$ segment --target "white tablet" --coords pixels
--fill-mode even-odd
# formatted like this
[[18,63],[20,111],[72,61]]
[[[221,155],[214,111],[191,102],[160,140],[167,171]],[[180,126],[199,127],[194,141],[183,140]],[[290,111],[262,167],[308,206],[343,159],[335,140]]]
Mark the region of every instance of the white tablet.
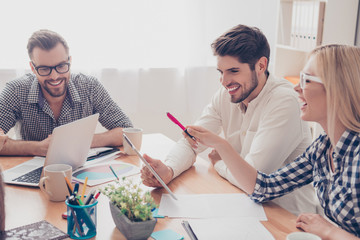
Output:
[[167,191],[173,199],[178,200],[171,190],[168,187],[157,173],[152,167],[143,157],[135,147],[127,136],[123,133],[124,138],[139,157],[149,169],[156,178]]

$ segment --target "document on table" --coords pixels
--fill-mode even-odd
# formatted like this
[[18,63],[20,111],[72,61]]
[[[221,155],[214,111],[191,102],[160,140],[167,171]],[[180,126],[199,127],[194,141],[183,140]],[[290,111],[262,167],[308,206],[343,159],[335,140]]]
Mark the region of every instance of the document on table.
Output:
[[109,166],[111,166],[119,179],[132,175],[140,173],[140,168],[134,165],[126,163],[112,160],[114,161],[108,161],[97,164],[92,164],[88,166],[83,167],[74,171],[71,178],[75,181],[83,183],[85,182],[86,177],[88,177],[87,186],[93,186],[101,184],[115,180],[116,178],[111,170]]
[[262,221],[267,221],[267,217],[261,204],[257,204],[250,199],[247,195],[243,194],[192,194],[186,195],[176,194],[178,201],[174,200],[167,194],[163,194],[160,203],[158,214],[170,217],[191,218],[201,218],[224,217],[238,217],[253,218]]
[[259,221],[254,219],[234,218],[211,218],[209,219],[189,219],[188,221],[194,233],[199,240],[208,239],[226,239],[249,240],[256,240],[260,239],[265,240],[274,240],[274,237],[270,233]]

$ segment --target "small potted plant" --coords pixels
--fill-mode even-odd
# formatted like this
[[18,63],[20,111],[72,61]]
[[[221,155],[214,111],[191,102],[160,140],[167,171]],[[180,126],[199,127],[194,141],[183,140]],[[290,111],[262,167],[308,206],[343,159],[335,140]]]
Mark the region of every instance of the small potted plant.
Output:
[[152,233],[157,220],[152,217],[152,211],[156,206],[154,200],[149,192],[144,192],[139,186],[139,185],[130,180],[123,178],[121,182],[118,181],[114,184],[110,184],[102,190],[103,194],[109,197],[109,203],[112,216],[116,226],[125,237],[129,240],[147,239]]

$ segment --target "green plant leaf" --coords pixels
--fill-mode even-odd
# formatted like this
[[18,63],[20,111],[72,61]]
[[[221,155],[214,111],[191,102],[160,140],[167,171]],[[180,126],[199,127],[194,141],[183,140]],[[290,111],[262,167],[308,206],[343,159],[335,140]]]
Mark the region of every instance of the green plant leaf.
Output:
[[110,184],[104,187],[101,191],[104,195],[106,195],[113,204],[120,209],[120,211],[132,221],[144,221],[152,219],[152,212],[151,210],[157,207],[149,191],[144,193],[143,192],[139,185],[134,183],[130,180],[123,178],[121,182],[116,180],[116,184]]

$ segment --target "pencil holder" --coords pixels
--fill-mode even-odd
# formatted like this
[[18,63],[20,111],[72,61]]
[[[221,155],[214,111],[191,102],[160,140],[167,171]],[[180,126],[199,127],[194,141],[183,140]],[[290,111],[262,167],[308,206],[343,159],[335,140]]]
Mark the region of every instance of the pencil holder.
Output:
[[98,201],[97,200],[93,203],[88,205],[77,205],[69,203],[69,200],[66,200],[65,202],[67,206],[67,232],[70,238],[75,239],[87,239],[96,236],[97,216],[97,205]]

